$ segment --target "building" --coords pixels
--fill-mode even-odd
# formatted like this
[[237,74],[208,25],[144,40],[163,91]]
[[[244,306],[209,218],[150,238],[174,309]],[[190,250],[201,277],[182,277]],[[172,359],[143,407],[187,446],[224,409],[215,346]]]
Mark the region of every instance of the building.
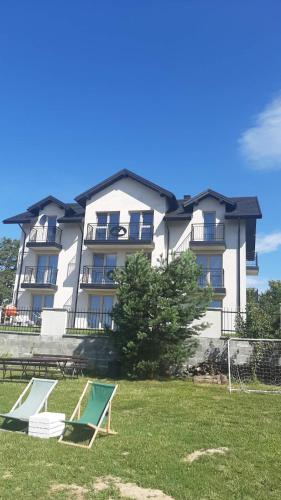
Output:
[[[127,170],[122,170],[75,198],[75,203],[65,203],[50,195],[29,207],[27,211],[5,220],[4,224],[19,224],[22,231],[13,300],[18,309],[39,310],[44,307],[65,308],[74,311],[110,311],[115,300],[115,286],[112,275],[115,266],[124,266],[127,255],[142,249],[151,260],[151,265],[156,265],[160,256],[171,259],[174,252],[178,253],[190,248],[196,253],[198,263],[202,266],[201,287],[210,282],[215,295],[209,308],[244,308],[246,303],[246,274],[258,274],[258,263],[255,251],[256,229],[256,220],[262,217],[257,197],[228,197],[209,189],[195,196],[186,195],[178,200],[173,193]],[[96,327],[100,320],[91,316],[91,322]]]

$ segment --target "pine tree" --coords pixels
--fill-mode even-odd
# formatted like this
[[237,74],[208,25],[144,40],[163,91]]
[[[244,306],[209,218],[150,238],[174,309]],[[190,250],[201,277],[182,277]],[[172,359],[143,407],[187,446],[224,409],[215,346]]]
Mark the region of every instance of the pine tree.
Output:
[[122,370],[125,375],[132,377],[154,377],[158,375],[169,375],[171,367],[179,366],[187,356],[186,340],[200,331],[206,325],[191,326],[192,322],[201,318],[208,306],[211,296],[211,291],[209,287],[203,289],[198,286],[198,279],[201,272],[196,263],[194,254],[188,251],[175,258],[168,264],[162,260],[159,266],[153,268],[144,254],[138,253],[129,257],[123,270],[116,272],[115,277],[117,284],[117,297],[118,301],[113,310],[113,317],[116,327],[113,337],[119,349]]

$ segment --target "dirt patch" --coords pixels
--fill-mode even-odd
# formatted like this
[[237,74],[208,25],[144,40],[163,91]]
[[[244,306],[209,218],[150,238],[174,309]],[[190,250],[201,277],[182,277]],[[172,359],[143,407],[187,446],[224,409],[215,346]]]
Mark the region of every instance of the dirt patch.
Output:
[[4,472],[2,478],[3,479],[5,480],[10,479],[13,477],[12,473],[8,470]]
[[191,463],[199,459],[200,457],[205,456],[211,456],[215,454],[224,455],[230,450],[226,447],[219,447],[221,448],[216,448],[204,449],[196,450],[190,454],[184,457],[183,461],[186,462]]
[[100,492],[108,489],[109,487],[114,486],[118,490],[121,497],[129,498],[133,500],[147,500],[151,499],[158,500],[174,500],[173,498],[167,495],[160,490],[156,490],[148,488],[143,488],[133,483],[124,483],[118,478],[110,476],[106,476],[96,480],[93,487],[96,492]]
[[86,494],[89,490],[85,487],[73,484],[54,484],[51,486],[50,493],[51,495],[56,493],[59,492],[65,492],[65,498],[69,500],[83,500]]

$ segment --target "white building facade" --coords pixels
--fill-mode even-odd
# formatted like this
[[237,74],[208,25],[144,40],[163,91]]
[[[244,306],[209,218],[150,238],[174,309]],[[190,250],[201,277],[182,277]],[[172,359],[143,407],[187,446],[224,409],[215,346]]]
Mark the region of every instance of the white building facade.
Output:
[[[115,268],[124,266],[128,255],[142,249],[156,267],[160,256],[170,260],[177,253],[190,249],[195,253],[202,272],[199,284],[204,287],[208,282],[213,288],[213,298],[209,308],[227,308],[244,309],[246,304],[246,274],[258,274],[258,264],[255,250],[256,220],[262,217],[257,197],[227,197],[209,189],[195,196],[185,195],[183,199],[177,199],[174,194],[127,170],[123,170],[76,197],[75,203],[66,203],[49,196],[28,208],[26,212],[4,220],[8,224],[19,224],[22,231],[13,300],[18,309],[40,310],[44,308],[65,308],[71,311],[109,312],[116,299],[115,286],[112,276]],[[108,320],[107,315],[97,318],[93,313],[87,321],[97,328],[103,327],[101,323]]]

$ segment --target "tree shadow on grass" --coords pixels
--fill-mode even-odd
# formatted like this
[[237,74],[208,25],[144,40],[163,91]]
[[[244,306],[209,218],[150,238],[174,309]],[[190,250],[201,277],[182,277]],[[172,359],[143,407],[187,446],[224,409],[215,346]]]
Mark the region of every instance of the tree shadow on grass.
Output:
[[18,420],[10,419],[4,419],[4,420],[0,426],[0,430],[5,431],[16,432],[27,433],[28,428],[28,424],[29,423]]

